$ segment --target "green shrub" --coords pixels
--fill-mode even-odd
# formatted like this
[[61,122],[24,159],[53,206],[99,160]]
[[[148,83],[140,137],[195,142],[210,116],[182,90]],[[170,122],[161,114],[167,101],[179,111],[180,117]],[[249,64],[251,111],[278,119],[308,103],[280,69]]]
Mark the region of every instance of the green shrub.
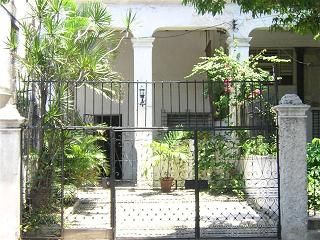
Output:
[[60,224],[61,217],[59,213],[56,209],[50,207],[48,208],[41,208],[34,210],[26,210],[24,211],[22,216],[23,220],[22,227],[22,232],[24,233],[31,232],[35,232],[39,230],[42,226],[49,227],[53,228],[53,229],[57,228]]
[[[65,207],[71,206],[76,202],[77,192],[77,188],[75,185],[71,184],[67,184],[63,186],[64,191],[63,194],[63,202]],[[55,191],[54,198],[56,202],[55,203],[56,206],[60,206],[58,205],[62,203],[58,200],[61,199],[61,193],[62,187],[61,189],[61,184],[57,183],[55,183]]]
[[237,162],[238,150],[234,143],[224,135],[213,135],[209,133],[201,133],[199,137],[199,170],[200,174],[209,180],[209,189],[210,193],[215,194],[227,194],[236,195],[239,197],[244,197],[244,189],[245,183],[243,178],[243,174],[238,171],[236,167]]
[[307,169],[308,177],[308,205],[309,209],[320,210],[320,139],[318,138],[314,138],[311,143],[308,144],[307,149],[307,161],[308,171]]
[[208,76],[204,94],[209,97],[209,99],[213,112],[213,117],[219,119],[230,117],[232,111],[228,111],[230,107],[258,100],[262,103],[266,102],[263,96],[267,89],[266,85],[261,85],[261,82],[273,81],[273,77],[269,72],[264,70],[259,67],[259,62],[263,61],[271,63],[286,62],[289,60],[279,59],[275,56],[265,56],[265,50],[255,56],[251,56],[247,61],[242,61],[226,54],[222,48],[217,48],[213,53],[213,57],[202,57],[200,63],[198,63],[193,67],[192,72],[187,78],[200,74],[205,74]]
[[256,136],[258,137],[248,139],[244,141],[244,142],[242,145],[243,153],[246,155],[258,155],[262,156],[269,155],[275,155],[276,153],[276,147],[275,143],[271,140],[268,142],[264,136],[260,135]]
[[72,134],[69,142],[65,149],[65,154],[66,158],[65,160],[64,167],[65,175],[67,183],[72,184],[76,186],[91,185],[97,185],[99,178],[102,174],[108,175],[109,171],[109,164],[106,158],[105,152],[102,148],[99,143],[101,141],[106,141],[106,139],[101,135],[86,133],[77,132]]

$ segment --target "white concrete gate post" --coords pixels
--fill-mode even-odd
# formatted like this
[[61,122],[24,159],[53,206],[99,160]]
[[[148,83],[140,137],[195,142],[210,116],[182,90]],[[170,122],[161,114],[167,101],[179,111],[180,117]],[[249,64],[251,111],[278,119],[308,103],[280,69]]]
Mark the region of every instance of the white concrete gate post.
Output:
[[[13,66],[11,53],[6,44],[7,39],[10,35],[11,29],[11,19],[8,13],[1,8],[0,11],[0,20],[1,24],[0,33],[0,108],[0,240],[16,240],[20,239],[20,170],[21,165],[20,146],[21,142],[20,141],[21,131],[20,126],[23,120],[13,103],[14,102],[12,94],[15,88],[15,83],[13,80]],[[14,6],[10,4],[7,5],[8,10],[14,14]],[[25,2],[18,0],[17,3],[23,5]]]
[[298,96],[294,94],[287,94],[280,100],[280,104],[274,108],[278,113],[279,135],[279,148],[280,200],[281,232],[282,240],[299,240],[306,239],[308,214],[307,213],[307,174],[306,151],[306,133],[307,115],[306,113],[310,106],[303,104]]
[[0,92],[0,194],[1,198],[0,203],[0,239],[11,240],[18,240],[20,236],[20,168],[21,164],[20,147],[21,142],[20,141],[21,132],[20,125],[23,121],[23,119],[19,114],[14,105],[6,104],[9,100],[10,95],[6,93]]

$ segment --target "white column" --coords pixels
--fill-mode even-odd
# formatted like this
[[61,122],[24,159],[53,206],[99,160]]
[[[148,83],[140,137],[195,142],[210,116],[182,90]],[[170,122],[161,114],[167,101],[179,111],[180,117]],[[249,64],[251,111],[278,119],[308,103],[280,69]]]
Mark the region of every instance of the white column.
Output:
[[306,112],[310,106],[302,104],[302,102],[296,94],[286,94],[281,100],[279,105],[274,108],[278,113],[279,135],[279,144],[280,194],[281,234],[283,240],[299,240],[306,239],[308,214],[307,213],[307,174],[306,151],[306,134],[307,116]]
[[227,44],[229,48],[229,55],[234,57],[235,58],[240,60],[241,61],[248,59],[249,55],[251,37],[229,37],[227,40]]
[[[250,37],[238,37],[235,36],[227,38],[227,43],[229,51],[229,56],[230,56],[239,61],[242,62],[249,58],[250,42],[252,38]],[[236,111],[240,110],[235,107],[230,107],[231,114],[230,123],[230,124],[235,125],[237,125],[237,121],[236,116],[237,116]]]
[[0,239],[13,240],[20,239],[20,167],[21,163],[20,146],[20,135],[21,130],[19,126],[23,122],[23,118],[19,114],[14,105],[4,103],[9,101],[10,95],[0,93],[0,102],[2,103],[0,106],[0,176],[0,194],[1,198],[0,211],[1,215],[0,220]]
[[[152,127],[152,93],[152,50],[154,38],[135,38],[132,39],[134,54],[134,81],[140,83],[134,84],[134,127]],[[145,89],[145,105],[141,105],[140,89]]]
[[[134,82],[135,80],[133,95],[129,101],[134,101],[133,117],[134,115],[133,127],[138,128],[145,128],[152,127],[153,121],[153,96],[152,73],[152,50],[154,38],[134,38],[132,41],[134,53]],[[152,181],[152,175],[153,169],[148,169],[147,174],[143,174],[150,164],[148,161],[151,157],[150,145],[152,141],[152,131],[139,130],[133,133],[126,133],[122,136],[125,138],[124,142],[133,144],[132,149],[129,144],[124,145],[123,151],[128,161],[124,161],[122,167],[123,175],[123,179],[137,179],[137,185],[142,186],[151,185]],[[144,92],[144,98],[142,99],[140,95],[140,91],[142,88]]]

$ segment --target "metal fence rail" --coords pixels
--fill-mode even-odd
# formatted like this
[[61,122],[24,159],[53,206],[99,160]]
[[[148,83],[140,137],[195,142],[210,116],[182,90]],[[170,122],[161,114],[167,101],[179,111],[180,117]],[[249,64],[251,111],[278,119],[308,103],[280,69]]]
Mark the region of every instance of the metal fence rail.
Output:
[[[230,83],[210,82],[204,81],[175,81],[141,82],[127,81],[115,82],[47,81],[42,82],[34,81],[21,83],[17,96],[17,101],[22,115],[34,121],[31,125],[37,125],[37,118],[55,111],[64,112],[60,117],[60,123],[54,122],[58,125],[69,126],[80,126],[84,123],[96,124],[101,123],[116,127],[136,127],[140,128],[157,127],[174,127],[179,124],[189,128],[208,127],[206,128],[231,126],[236,127],[262,127],[271,121],[270,108],[277,103],[278,87],[276,82],[249,82],[243,81]],[[44,122],[48,127],[53,124]]]

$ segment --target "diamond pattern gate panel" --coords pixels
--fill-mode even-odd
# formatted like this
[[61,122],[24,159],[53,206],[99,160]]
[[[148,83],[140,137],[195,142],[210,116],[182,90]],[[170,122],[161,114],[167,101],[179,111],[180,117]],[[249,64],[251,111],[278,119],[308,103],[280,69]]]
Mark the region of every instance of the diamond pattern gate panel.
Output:
[[112,209],[114,208],[112,200],[114,192],[111,186],[115,176],[114,167],[110,157],[110,138],[109,129],[105,127],[88,127],[77,129],[68,128],[64,129],[64,149],[65,155],[63,173],[63,195],[64,199],[63,218],[64,222],[63,229],[63,238],[67,240],[72,239],[80,240],[85,238],[104,239],[112,239],[113,219]]
[[204,188],[199,189],[199,212],[200,238],[206,239],[225,238],[274,238],[278,238],[279,228],[278,178],[276,142],[273,139],[274,136],[268,136],[267,133],[259,130],[258,136],[257,131],[249,130],[216,129],[215,131],[198,131],[197,136],[198,158],[196,158],[196,164],[198,167],[198,176],[199,182],[207,182]]
[[195,197],[194,190],[185,189],[184,185],[186,178],[192,178],[193,174],[193,155],[189,147],[193,142],[191,133],[186,131],[145,130],[147,129],[125,130],[121,129],[114,132],[122,131],[122,179],[116,180],[115,218],[116,226],[116,239],[146,239],[150,238],[159,239],[163,238],[182,239],[194,239],[195,235]]

